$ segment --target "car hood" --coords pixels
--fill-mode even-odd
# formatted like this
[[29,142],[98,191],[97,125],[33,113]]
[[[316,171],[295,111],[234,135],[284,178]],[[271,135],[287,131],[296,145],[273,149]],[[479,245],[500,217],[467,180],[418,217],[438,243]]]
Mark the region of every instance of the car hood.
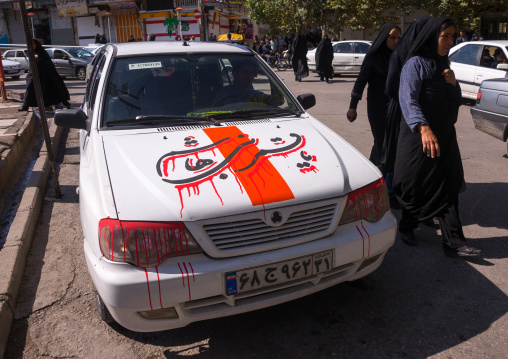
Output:
[[7,66],[20,66],[21,64],[19,62],[5,59],[2,59],[2,64],[4,67]]
[[197,220],[255,211],[340,196],[376,180],[380,176],[371,163],[345,141],[315,120],[296,119],[285,121],[272,121],[207,128],[158,128],[158,132],[120,131],[103,131],[103,145],[119,220],[153,221]]

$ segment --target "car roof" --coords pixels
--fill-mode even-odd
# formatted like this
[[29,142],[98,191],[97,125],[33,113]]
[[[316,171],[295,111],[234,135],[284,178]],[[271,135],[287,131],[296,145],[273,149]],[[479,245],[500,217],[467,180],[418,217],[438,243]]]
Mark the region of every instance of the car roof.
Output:
[[115,47],[117,56],[142,55],[151,53],[155,54],[166,53],[199,52],[214,52],[247,54],[253,52],[247,47],[242,45],[227,43],[210,42],[188,41],[186,42],[187,46],[184,46],[182,41],[147,41],[145,42],[136,42],[116,44],[107,44]]
[[462,47],[473,44],[474,45],[490,45],[504,47],[508,47],[508,40],[484,40],[480,41],[471,41],[463,42],[460,44],[455,46],[450,49],[451,54],[452,53],[456,51]]

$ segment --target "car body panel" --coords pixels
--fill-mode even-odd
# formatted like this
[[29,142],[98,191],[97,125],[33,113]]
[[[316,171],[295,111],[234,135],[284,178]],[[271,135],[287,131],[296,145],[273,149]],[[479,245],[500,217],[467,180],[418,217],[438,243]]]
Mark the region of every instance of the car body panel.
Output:
[[[362,64],[366,54],[372,43],[371,41],[357,40],[353,40],[349,41],[345,41],[333,42],[332,44],[334,51],[334,57],[332,61],[332,65],[334,69],[334,73],[340,74],[341,73],[359,73]],[[309,68],[312,71],[316,71],[315,55],[316,49],[314,49],[309,51],[307,55]]]
[[502,141],[507,141],[508,135],[508,77],[501,79],[493,79],[484,81],[480,87],[481,99],[478,100],[475,106],[470,109],[475,127],[475,128],[492,136]]
[[2,63],[4,71],[5,77],[18,78],[20,77],[23,72],[24,74],[24,69],[22,65],[19,62],[15,61],[9,60],[2,58]]
[[[287,92],[288,100],[297,101],[285,85],[261,59],[246,47],[227,44],[191,42],[184,50],[181,44],[160,42],[155,46],[147,42],[138,44],[105,45],[102,60],[93,68],[81,110],[90,118],[89,129],[80,129],[80,205],[86,263],[95,287],[115,320],[128,329],[139,331],[153,331],[178,328],[193,322],[251,311],[305,296],[344,281],[361,278],[376,269],[395,240],[396,221],[387,203],[381,205],[383,215],[370,221],[357,217],[345,224],[340,222],[347,205],[351,203],[350,195],[373,183],[382,182],[380,171],[358,151],[334,132],[300,108],[301,115],[271,116],[229,122],[183,125],[106,127],[103,122],[114,82],[115,66],[124,66],[126,59],[143,55],[166,56],[188,52],[189,56],[226,54],[251,56],[262,69],[270,74],[269,80]],[[183,223],[203,253],[187,254],[185,248],[190,244],[187,236],[177,237],[166,248],[167,259],[149,268],[121,262],[112,262],[99,243],[99,224],[101,220],[159,223]],[[274,265],[281,270],[290,263],[292,268],[309,258],[326,259],[326,272],[309,272],[308,276],[273,284],[265,277],[258,288],[253,276],[251,291],[234,293],[226,280],[236,275],[241,276]],[[140,312],[156,313],[167,308],[174,308],[179,318],[150,320],[141,317]],[[142,66],[159,66],[155,60],[136,61],[124,71]],[[189,62],[195,64],[197,74],[204,61]],[[216,234],[218,228],[234,234]]]
[[[489,79],[508,77],[508,71],[491,67],[495,49],[501,49],[508,58],[508,41],[504,40],[493,40],[491,41],[476,41],[464,42],[454,47],[450,50],[449,57],[451,61],[450,66],[454,72],[457,80],[460,84],[463,98],[476,99],[477,94],[482,81]],[[491,58],[487,62],[483,56],[486,50]]]

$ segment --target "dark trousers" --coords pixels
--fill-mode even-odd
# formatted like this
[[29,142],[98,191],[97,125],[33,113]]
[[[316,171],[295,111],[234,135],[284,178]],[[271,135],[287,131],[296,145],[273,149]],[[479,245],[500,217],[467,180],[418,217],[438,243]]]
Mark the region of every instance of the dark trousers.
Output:
[[[452,203],[439,215],[437,217],[439,221],[441,229],[443,241],[443,247],[446,247],[455,249],[467,245],[463,232],[458,210],[458,199],[453,203]],[[399,223],[399,232],[406,232],[413,231],[418,225],[419,221],[409,212],[402,206],[402,217]]]

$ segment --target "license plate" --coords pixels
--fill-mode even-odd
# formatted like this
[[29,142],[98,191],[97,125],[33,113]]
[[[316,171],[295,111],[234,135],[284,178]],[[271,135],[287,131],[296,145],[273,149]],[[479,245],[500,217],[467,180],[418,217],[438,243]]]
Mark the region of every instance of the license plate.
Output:
[[327,272],[332,269],[332,250],[327,251],[290,260],[253,268],[250,268],[235,272],[230,272],[225,274],[226,288],[227,295],[242,293],[261,288],[287,283],[293,281]]
[[19,72],[19,70],[6,70],[5,73],[10,74]]

